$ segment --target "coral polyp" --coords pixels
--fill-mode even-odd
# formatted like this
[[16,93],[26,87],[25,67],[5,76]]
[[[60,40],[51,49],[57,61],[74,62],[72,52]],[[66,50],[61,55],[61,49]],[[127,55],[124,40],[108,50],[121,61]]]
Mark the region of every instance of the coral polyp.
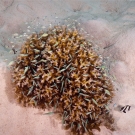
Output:
[[54,26],[54,27],[45,32],[35,33],[30,36],[22,47],[20,53],[15,60],[15,62],[12,68],[12,74],[14,90],[17,98],[18,102],[25,106],[32,106],[44,109],[47,108],[53,108],[54,112],[58,112],[61,114],[63,126],[67,129],[69,129],[75,134],[79,134],[87,133],[92,134],[92,129],[98,129],[102,120],[109,110],[108,105],[111,101],[113,97],[113,86],[111,82],[104,72],[101,67],[102,61],[97,53],[92,49],[92,44],[88,41],[75,29],[69,29],[65,26]]

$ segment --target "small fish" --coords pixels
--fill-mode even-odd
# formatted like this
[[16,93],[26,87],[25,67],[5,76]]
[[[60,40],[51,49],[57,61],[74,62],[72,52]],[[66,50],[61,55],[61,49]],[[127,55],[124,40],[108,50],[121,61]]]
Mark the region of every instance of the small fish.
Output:
[[32,68],[32,70],[35,74],[37,72]]
[[41,59],[40,62],[42,62],[46,63],[47,61],[48,60]]
[[72,122],[71,125],[71,130],[73,128],[74,124],[74,122]]
[[35,49],[34,48],[35,53],[39,53],[40,51],[41,50]]
[[57,89],[58,91],[58,86],[54,83],[55,84],[50,87],[54,87],[54,85]]
[[35,47],[31,44],[29,45],[33,48]]
[[89,96],[89,95],[81,93],[79,93],[80,95],[85,96]]
[[82,89],[80,90],[86,93],[86,90]]
[[48,51],[49,54],[52,54],[52,51]]
[[56,67],[55,67],[54,68],[58,70],[60,69]]
[[63,76],[59,76],[55,79],[58,79],[62,77]]
[[31,100],[35,100],[37,96],[33,96],[35,97],[31,98]]
[[33,63],[37,62],[37,60],[33,60],[30,62],[35,62]]
[[80,88],[77,88],[78,92],[79,94],[81,90]]
[[85,129],[85,126],[83,121],[82,119],[82,124]]
[[39,76],[37,76],[32,79],[39,79]]
[[14,37],[17,37],[18,35],[18,33],[13,34]]
[[86,115],[88,115],[92,113],[93,112],[90,112],[86,113]]
[[33,85],[36,85],[37,86],[36,82],[33,80]]
[[25,66],[24,75],[25,75],[29,68],[28,65],[26,68]]
[[84,74],[85,75],[82,75],[86,77],[90,75],[88,74]]
[[64,111],[63,116],[63,118],[67,115],[67,111]]
[[77,68],[71,67],[69,73],[70,73]]
[[68,79],[67,80],[68,80],[68,83],[72,82]]
[[27,76],[23,76],[22,75],[21,80],[25,78]]
[[108,95],[112,95],[110,93],[106,88],[105,93]]
[[8,64],[8,66],[12,66],[16,63],[13,61],[12,61]]
[[77,131],[78,130],[80,129],[80,124],[78,123]]
[[92,118],[93,120],[91,113],[89,114],[92,121]]
[[98,105],[95,99],[92,98],[92,101],[97,105]]
[[58,45],[58,42],[57,42],[53,45],[56,46]]
[[36,54],[35,59],[39,57],[41,55],[37,55]]
[[89,102],[91,101],[88,99],[83,99],[85,100]]
[[108,106],[106,104],[105,107],[108,111],[110,110]]
[[71,63],[65,68],[68,69],[71,65],[72,63]]
[[65,81],[62,81],[61,90],[62,91],[63,90],[64,82]]
[[30,95],[34,87],[33,85],[29,90],[28,94],[27,95],[27,96]]
[[25,57],[29,55],[27,54],[20,54],[21,57]]
[[63,81],[64,77],[65,76],[62,76],[61,81]]
[[40,37],[47,37],[48,35],[49,34],[45,33]]
[[70,53],[69,56],[72,61],[72,57]]
[[67,71],[67,77],[69,77],[69,73]]
[[45,103],[45,106],[48,108],[49,107],[47,103]]
[[130,111],[131,106],[127,105],[123,107],[119,110],[125,113],[127,112],[125,111]]
[[60,70],[60,73],[65,71],[67,69],[63,68],[65,69]]
[[93,116],[95,119],[95,113],[94,111]]
[[15,55],[17,51],[13,48],[12,47],[12,51],[14,52]]
[[47,113],[42,114],[44,115],[51,115],[55,113],[56,112],[49,112]]
[[49,104],[50,105],[51,104],[53,100],[51,100]]

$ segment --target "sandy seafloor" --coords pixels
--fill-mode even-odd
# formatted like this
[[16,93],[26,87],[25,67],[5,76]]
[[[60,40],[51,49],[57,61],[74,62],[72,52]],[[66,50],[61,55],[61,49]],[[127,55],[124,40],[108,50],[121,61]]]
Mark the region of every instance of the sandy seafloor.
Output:
[[[23,43],[22,40],[24,38],[32,32],[39,31],[46,28],[41,26],[47,26],[55,22],[63,22],[64,19],[69,21],[65,24],[69,24],[71,18],[79,21],[80,23],[80,27],[84,29],[88,33],[87,38],[93,42],[99,49],[99,53],[104,57],[107,64],[108,69],[107,70],[111,77],[115,86],[115,96],[113,100],[113,104],[110,105],[111,112],[115,120],[115,123],[117,127],[117,130],[113,132],[107,129],[103,126],[100,127],[101,131],[99,132],[93,129],[94,135],[135,135],[135,89],[135,0],[67,0],[0,0],[0,63],[0,131],[0,135],[67,135],[68,133],[62,129],[61,122],[54,117],[56,116],[40,115],[45,111],[32,108],[25,108],[20,106],[15,102],[14,95],[11,84],[11,76],[9,68],[7,68],[7,64],[15,57],[11,49],[12,47],[16,49]],[[117,105],[131,105],[131,110],[126,113],[121,112],[117,110]],[[22,36],[20,39],[16,34],[12,36],[15,32]],[[114,106],[112,105],[117,104]]]

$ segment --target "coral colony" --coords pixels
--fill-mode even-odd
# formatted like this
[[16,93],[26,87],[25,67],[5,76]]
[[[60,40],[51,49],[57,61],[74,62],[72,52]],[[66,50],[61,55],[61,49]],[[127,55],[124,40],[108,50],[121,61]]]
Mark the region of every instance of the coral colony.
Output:
[[57,25],[43,32],[36,33],[31,35],[22,46],[20,53],[15,60],[12,66],[12,74],[14,90],[17,98],[18,102],[25,106],[32,106],[43,109],[48,108],[53,108],[53,113],[59,113],[61,117],[63,126],[65,129],[69,129],[74,134],[80,135],[86,133],[92,135],[92,129],[99,129],[100,124],[104,121],[106,117],[109,113],[109,109],[108,105],[111,101],[113,97],[113,92],[114,90],[111,82],[104,72],[101,67],[102,61],[98,54],[92,49],[93,45],[82,36],[76,28],[70,28],[70,29],[63,25]]

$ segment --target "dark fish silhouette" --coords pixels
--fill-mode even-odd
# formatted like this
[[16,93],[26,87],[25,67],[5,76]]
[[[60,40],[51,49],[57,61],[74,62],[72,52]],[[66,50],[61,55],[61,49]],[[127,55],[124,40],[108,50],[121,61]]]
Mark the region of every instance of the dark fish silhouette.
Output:
[[[124,112],[122,113],[126,113],[126,112],[131,110],[131,106],[129,105],[121,106],[123,105],[118,105],[114,104],[114,110]],[[133,108],[134,108],[134,107],[133,106]]]
[[130,111],[131,106],[127,105],[123,107],[119,110],[125,113],[127,112],[125,111]]

